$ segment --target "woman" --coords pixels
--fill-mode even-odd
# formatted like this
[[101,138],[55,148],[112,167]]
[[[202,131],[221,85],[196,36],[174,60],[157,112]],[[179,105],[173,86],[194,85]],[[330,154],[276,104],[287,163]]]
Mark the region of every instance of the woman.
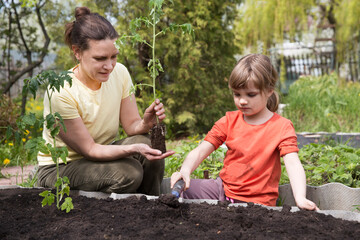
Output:
[[[152,195],[159,195],[164,168],[164,158],[174,154],[173,150],[163,154],[158,150],[150,148],[150,139],[145,135],[156,122],[156,115],[161,122],[165,117],[165,111],[163,105],[158,99],[147,108],[142,119],[139,114],[134,95],[129,93],[132,85],[131,78],[126,68],[117,61],[118,50],[114,47],[114,42],[119,36],[112,25],[103,17],[96,13],[91,13],[89,9],[85,7],[75,8],[75,16],[76,20],[67,24],[65,32],[65,41],[72,51],[79,64],[71,69],[72,85],[67,84],[58,92],[54,92],[51,99],[51,106],[52,112],[58,112],[62,116],[67,132],[61,130],[56,139],[57,146],[67,146],[69,153],[66,165],[60,159],[60,176],[68,176],[71,189],[121,193],[133,193],[137,192]],[[38,157],[39,165],[39,185],[43,187],[53,187],[56,180],[56,167],[50,155],[40,153]],[[113,141],[117,136],[119,123],[130,137],[116,142]],[[49,130],[44,126],[43,136],[47,143],[53,143]],[[50,112],[50,103],[45,95],[44,100],[44,117]]]

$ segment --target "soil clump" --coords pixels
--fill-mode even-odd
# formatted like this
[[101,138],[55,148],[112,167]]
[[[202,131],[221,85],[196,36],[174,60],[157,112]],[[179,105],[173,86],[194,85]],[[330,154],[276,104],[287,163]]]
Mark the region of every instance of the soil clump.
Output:
[[150,135],[151,143],[152,148],[160,150],[163,153],[167,152],[166,151],[165,134],[166,136],[166,127],[163,123],[159,123],[153,127],[150,131]]
[[161,196],[155,200],[149,200],[144,196],[138,198],[134,196],[122,200],[88,198],[83,196],[71,195],[74,205],[74,209],[68,213],[59,210],[54,206],[41,206],[42,197],[38,195],[43,189],[16,188],[0,190],[0,239],[122,239],[360,239],[360,223],[355,221],[348,221],[332,217],[332,216],[305,210],[290,212],[290,206],[284,207],[282,211],[267,209],[258,205],[250,204],[246,207],[230,207],[226,201],[217,205],[188,203],[178,203],[174,205],[175,199],[168,199],[169,195]]

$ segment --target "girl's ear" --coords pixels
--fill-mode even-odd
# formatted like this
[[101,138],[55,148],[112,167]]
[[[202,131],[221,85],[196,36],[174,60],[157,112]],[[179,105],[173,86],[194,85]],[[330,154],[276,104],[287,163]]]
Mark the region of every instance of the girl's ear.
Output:
[[274,90],[272,89],[270,90],[265,91],[267,92],[267,97],[269,98],[274,92]]
[[79,47],[75,45],[72,45],[72,47],[73,53],[76,59],[80,62],[81,58],[81,52]]

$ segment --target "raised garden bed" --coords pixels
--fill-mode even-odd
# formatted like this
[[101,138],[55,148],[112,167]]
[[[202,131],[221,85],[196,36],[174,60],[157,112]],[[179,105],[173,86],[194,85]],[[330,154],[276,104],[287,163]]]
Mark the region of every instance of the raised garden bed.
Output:
[[305,145],[312,143],[320,143],[324,144],[333,142],[336,143],[348,144],[349,146],[357,148],[360,148],[360,133],[345,133],[337,132],[339,133],[318,132],[300,132],[302,133],[297,133],[299,149]]
[[[240,204],[230,205],[226,203],[213,204],[188,201],[180,203],[163,201],[163,196],[159,198],[142,195],[127,195],[111,194],[112,199],[106,194],[75,191],[71,193],[75,208],[68,213],[57,210],[56,207],[41,207],[41,198],[38,194],[44,189],[9,188],[0,190],[0,213],[2,217],[0,221],[0,239],[280,239],[356,239],[360,237],[360,223],[356,221],[349,221],[326,214],[309,211],[300,211],[287,205],[280,208],[267,208],[251,204],[246,207]],[[123,198],[117,201],[112,198]]]

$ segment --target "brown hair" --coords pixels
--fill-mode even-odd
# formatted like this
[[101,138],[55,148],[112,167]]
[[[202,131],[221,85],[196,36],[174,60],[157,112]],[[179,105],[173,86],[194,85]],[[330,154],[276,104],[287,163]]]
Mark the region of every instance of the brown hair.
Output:
[[250,54],[241,58],[236,65],[233,70],[229,78],[229,88],[234,89],[241,89],[246,88],[251,81],[262,93],[266,90],[274,90],[273,94],[269,98],[267,104],[267,108],[274,113],[278,108],[279,102],[279,98],[278,94],[275,90],[276,83],[279,75],[271,63],[270,59],[266,56],[261,54]]
[[89,8],[85,7],[75,7],[75,21],[67,23],[65,27],[65,42],[71,49],[73,44],[77,46],[83,51],[89,49],[88,40],[96,40],[115,39],[119,37],[118,33],[116,31],[109,21],[104,18],[97,13],[92,13]]

